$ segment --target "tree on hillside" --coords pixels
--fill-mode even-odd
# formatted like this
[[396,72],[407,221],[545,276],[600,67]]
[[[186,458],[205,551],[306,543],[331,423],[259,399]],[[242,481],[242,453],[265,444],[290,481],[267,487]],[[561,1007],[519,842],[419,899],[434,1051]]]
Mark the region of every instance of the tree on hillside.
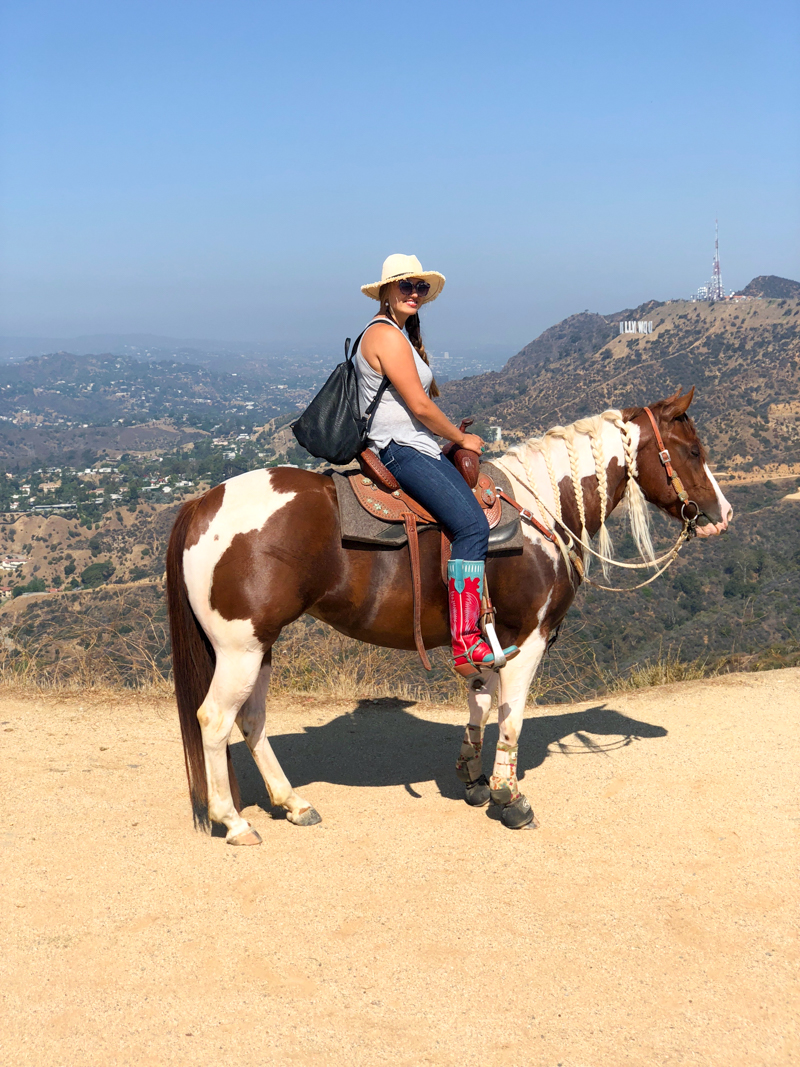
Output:
[[115,572],[116,568],[109,560],[89,565],[81,572],[81,582],[84,587],[89,588],[96,588],[108,581]]
[[46,586],[44,580],[40,578],[33,578],[25,585],[19,585],[14,587],[11,596],[15,598],[26,593],[42,592],[46,591]]

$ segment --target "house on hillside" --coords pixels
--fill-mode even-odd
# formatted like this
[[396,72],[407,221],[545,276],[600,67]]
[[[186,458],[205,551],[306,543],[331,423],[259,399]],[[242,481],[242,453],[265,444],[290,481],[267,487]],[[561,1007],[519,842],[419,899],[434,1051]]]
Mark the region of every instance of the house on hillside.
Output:
[[0,562],[0,569],[8,571],[19,571],[28,561],[28,557],[21,555],[6,555]]

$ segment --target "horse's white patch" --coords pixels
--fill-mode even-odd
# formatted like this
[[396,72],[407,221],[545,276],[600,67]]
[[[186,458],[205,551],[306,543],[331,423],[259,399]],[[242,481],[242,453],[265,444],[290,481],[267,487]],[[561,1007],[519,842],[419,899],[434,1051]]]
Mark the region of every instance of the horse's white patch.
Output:
[[[557,545],[547,539],[534,527],[523,521],[522,526],[522,530],[523,536],[536,545],[542,548],[551,561],[553,566],[554,572],[557,570],[558,562],[561,557],[560,551]],[[548,526],[552,525],[545,516],[543,521]]]
[[[494,461],[495,465],[510,476],[516,501],[527,509],[548,528],[553,524],[550,515],[542,511],[531,492],[527,488],[527,476],[521,461],[507,452],[504,456]],[[522,520],[522,532],[524,537],[534,544],[542,548],[551,559],[555,568],[560,558],[560,552],[557,546],[544,537],[536,528]],[[543,458],[539,454],[536,458],[541,464],[543,481],[537,478],[537,484],[545,506],[553,508],[553,500],[548,477]]]
[[[733,516],[732,507],[725,497],[719,485],[707,464],[704,464],[704,469],[707,476],[714,489],[718,504],[722,521],[711,527],[716,533],[724,532],[727,528]],[[702,533],[703,527],[698,527],[697,532],[699,536],[708,536]]]
[[639,446],[641,437],[641,429],[637,422],[631,422],[627,423],[629,434],[630,432],[633,452],[638,455]]
[[491,672],[486,680],[484,689],[478,690],[468,689],[469,725],[485,727],[491,712],[493,695],[499,680],[499,673]]
[[272,485],[271,471],[262,469],[240,475],[225,482],[225,492],[222,505],[198,543],[185,551],[183,558],[184,578],[192,609],[217,650],[224,648],[239,649],[258,646],[251,622],[247,620],[226,620],[209,605],[214,569],[236,535],[261,530],[272,516],[295,497],[295,492],[279,493]]
[[546,640],[542,632],[541,626],[548,613],[553,595],[552,587],[546,601],[537,616],[537,626],[520,646],[520,653],[500,671],[500,693],[498,703],[498,717],[501,739],[512,744],[517,743],[521,732],[524,711],[528,693],[532,679],[540,664],[546,648]]

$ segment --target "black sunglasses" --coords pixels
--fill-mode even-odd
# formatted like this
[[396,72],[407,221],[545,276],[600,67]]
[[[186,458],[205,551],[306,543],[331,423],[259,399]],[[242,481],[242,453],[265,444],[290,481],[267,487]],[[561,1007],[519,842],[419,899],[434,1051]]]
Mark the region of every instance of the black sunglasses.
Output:
[[414,282],[407,279],[403,279],[398,282],[399,289],[402,295],[409,296],[414,292],[420,297],[424,297],[428,295],[431,287],[427,281],[422,280]]

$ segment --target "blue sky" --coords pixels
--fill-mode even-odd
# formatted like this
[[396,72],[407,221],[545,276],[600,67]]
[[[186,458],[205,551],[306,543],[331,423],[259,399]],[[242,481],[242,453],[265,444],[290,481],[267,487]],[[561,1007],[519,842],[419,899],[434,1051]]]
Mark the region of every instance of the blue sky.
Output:
[[738,287],[762,272],[800,278],[798,174],[798,7],[788,2],[708,4],[476,2],[408,3],[137,0],[5,0],[0,27],[2,334],[40,336],[141,332],[336,348],[373,310],[358,286],[377,279],[385,254],[410,251],[449,279],[444,294],[426,313],[425,334],[434,351],[502,343],[514,352],[550,324],[577,310],[617,311],[646,299],[685,296],[710,275],[715,216],[719,217],[724,282]]

